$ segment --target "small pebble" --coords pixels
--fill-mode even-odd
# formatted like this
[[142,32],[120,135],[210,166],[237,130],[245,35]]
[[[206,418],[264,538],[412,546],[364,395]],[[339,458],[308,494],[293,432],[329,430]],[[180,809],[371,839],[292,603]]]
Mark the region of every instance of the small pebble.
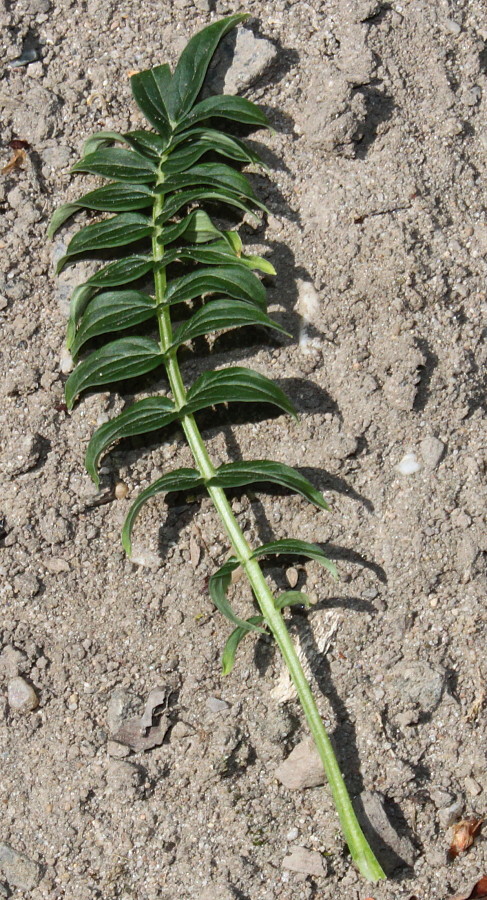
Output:
[[470,776],[465,778],[465,788],[471,796],[478,796],[482,792],[482,788],[475,779]]
[[325,783],[325,775],[320,757],[312,738],[308,738],[298,743],[284,762],[279,765],[275,772],[277,778],[288,790],[301,790],[306,787],[314,787]]
[[129,492],[129,488],[124,482],[120,481],[115,485],[114,493],[116,499],[125,499]]
[[296,827],[294,827],[290,829],[286,835],[286,840],[290,842],[291,842],[297,839],[299,835],[299,829]]
[[295,847],[288,856],[284,858],[282,864],[283,868],[296,872],[317,877],[322,877],[327,875],[327,867],[326,862],[322,855],[318,852],[309,850],[303,847]]
[[73,370],[74,366],[74,362],[72,356],[67,347],[63,346],[60,354],[59,367],[62,374],[67,375]]
[[425,466],[432,469],[436,468],[443,456],[445,451],[445,444],[437,438],[433,436],[427,436],[420,444],[420,452]]
[[38,884],[41,877],[41,868],[39,864],[20,853],[6,843],[0,843],[0,869],[5,877],[10,887],[17,887],[23,891],[32,891]]
[[290,587],[293,588],[297,585],[298,579],[298,570],[294,567],[289,567],[286,571],[286,578]]
[[414,452],[411,452],[404,455],[400,462],[396,465],[396,469],[400,474],[407,475],[413,474],[419,471],[421,467]]
[[207,707],[211,712],[216,713],[229,709],[229,705],[227,702],[222,700],[215,697],[208,697],[206,703]]
[[7,695],[9,705],[11,709],[21,712],[27,712],[32,711],[37,708],[39,701],[36,693],[34,689],[26,680],[19,676],[11,679],[8,684]]

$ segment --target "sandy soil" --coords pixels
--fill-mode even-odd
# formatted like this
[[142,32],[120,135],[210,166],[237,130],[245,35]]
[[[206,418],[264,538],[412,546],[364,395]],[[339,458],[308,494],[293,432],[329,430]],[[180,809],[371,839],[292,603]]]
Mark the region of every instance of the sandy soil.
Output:
[[[485,645],[485,448],[482,310],[485,306],[486,211],[487,25],[483,0],[353,0],[246,2],[252,32],[272,43],[269,60],[243,92],[266,109],[276,133],[254,135],[273,171],[253,178],[272,214],[259,230],[242,229],[248,245],[265,251],[279,272],[269,289],[270,308],[294,337],[281,341],[255,333],[216,340],[212,363],[197,349],[182,366],[188,384],[207,366],[241,363],[277,379],[299,407],[300,423],[252,416],[201,420],[214,460],[270,456],[301,468],[329,498],[333,514],[319,513],[298,498],[263,491],[233,500],[238,519],[252,541],[294,535],[321,543],[340,566],[338,587],[314,563],[298,568],[299,586],[308,590],[316,606],[292,628],[308,630],[307,653],[321,710],[331,730],[352,795],[375,791],[391,813],[389,881],[372,888],[363,883],[349,863],[326,786],[291,792],[276,779],[275,770],[307,732],[296,701],[278,695],[281,665],[270,644],[247,640],[231,677],[221,679],[218,660],[229,628],[210,606],[206,579],[229,550],[208,500],[148,504],[136,528],[136,564],[123,556],[118,535],[131,498],[165,469],[191,462],[179,432],[157,442],[120,447],[105,460],[102,505],[83,469],[83,452],[95,425],[122,407],[122,395],[91,394],[68,415],[63,404],[62,350],[67,300],[83,266],[55,281],[52,265],[73,227],[49,245],[44,234],[51,210],[94,182],[68,175],[86,136],[100,129],[126,130],[141,123],[129,92],[128,72],[175,59],[189,36],[213,18],[241,9],[223,2],[115,2],[111,0],[2,0],[2,165],[9,163],[12,139],[29,142],[25,165],[3,174],[0,192],[4,222],[0,314],[2,333],[0,720],[1,761],[0,896],[78,900],[275,900],[444,899],[474,884],[487,870],[487,845],[480,835],[468,853],[448,862],[449,826],[461,817],[484,815],[487,784],[484,701]],[[168,690],[167,732],[162,746],[133,754],[110,739],[125,716],[139,714],[155,686]],[[298,845],[322,854],[323,875],[289,872],[284,860]],[[119,479],[130,488],[127,499],[112,500],[110,490]],[[36,52],[29,66],[9,66],[26,48]],[[248,611],[250,597],[240,581],[234,597]],[[270,579],[282,585],[280,570],[269,569]]]

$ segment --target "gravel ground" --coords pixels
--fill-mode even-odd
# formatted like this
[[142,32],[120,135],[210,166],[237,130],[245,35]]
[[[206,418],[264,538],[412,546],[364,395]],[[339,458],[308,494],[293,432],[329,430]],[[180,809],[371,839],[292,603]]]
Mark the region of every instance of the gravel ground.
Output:
[[[206,580],[229,549],[208,501],[152,502],[137,522],[135,563],[124,558],[118,535],[131,498],[166,468],[191,463],[178,431],[161,442],[118,448],[105,461],[102,506],[83,468],[83,451],[95,425],[123,407],[121,395],[91,394],[68,415],[63,404],[63,341],[67,300],[83,266],[54,279],[53,266],[74,226],[67,227],[51,246],[44,235],[50,212],[94,181],[68,175],[86,136],[100,129],[126,130],[141,123],[129,92],[128,73],[176,58],[194,30],[241,7],[207,0],[139,3],[110,0],[0,0],[4,63],[0,83],[2,166],[9,164],[13,140],[29,142],[24,163],[3,173],[0,192],[4,222],[0,300],[2,378],[0,706],[1,760],[0,897],[124,900],[337,900],[440,900],[468,890],[487,870],[487,846],[480,833],[470,851],[449,862],[450,825],[465,817],[483,817],[487,789],[484,675],[486,534],[483,527],[485,454],[482,312],[485,307],[487,103],[487,25],[483,0],[296,0],[245,3],[252,16],[224,84],[264,106],[276,131],[253,136],[273,170],[252,177],[272,213],[259,229],[242,228],[248,246],[265,251],[279,272],[269,289],[270,309],[294,337],[283,341],[253,333],[217,339],[212,363],[196,352],[185,359],[182,373],[189,384],[207,365],[244,364],[279,380],[299,409],[300,421],[227,415],[202,421],[214,461],[269,456],[303,469],[330,500],[332,514],[315,511],[297,497],[261,492],[233,500],[239,521],[251,541],[296,536],[321,543],[340,568],[338,586],[313,562],[287,574],[314,599],[314,609],[292,621],[352,794],[374,825],[390,880],[370,888],[351,867],[326,787],[290,788],[275,773],[307,733],[298,705],[283,682],[281,664],[269,643],[247,640],[230,677],[221,679],[218,660],[229,628],[210,606]],[[155,748],[134,752],[112,738],[127,717],[140,715],[152,689],[164,689],[164,709]],[[118,480],[128,485],[128,497],[114,500],[110,490]],[[240,581],[234,591],[245,611],[251,599]],[[283,585],[280,570],[269,569],[270,580]]]

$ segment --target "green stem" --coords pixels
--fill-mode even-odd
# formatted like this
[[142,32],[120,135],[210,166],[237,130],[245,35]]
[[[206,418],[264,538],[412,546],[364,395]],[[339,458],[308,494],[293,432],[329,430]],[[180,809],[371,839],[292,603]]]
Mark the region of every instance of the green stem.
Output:
[[[221,519],[237,557],[247,576],[263,616],[278,645],[291,676],[321,759],[333,796],[345,839],[353,859],[363,876],[373,882],[385,878],[384,872],[375,857],[364,835],[357,819],[329,737],[325,729],[305,675],[281,613],[275,606],[274,598],[266,582],[259,564],[252,556],[252,552],[236,519],[223,489],[208,485],[207,490]],[[193,415],[182,415],[181,424],[200,473],[207,482],[216,474]],[[169,306],[164,306],[166,282],[165,270],[155,271],[155,286],[161,350],[166,353],[172,342],[172,327]],[[186,400],[186,394],[175,352],[168,351],[166,367],[169,381],[177,407],[182,408]],[[162,259],[164,249],[158,240],[160,230],[156,225],[152,242],[154,261]],[[154,224],[163,207],[164,196],[159,194],[155,200],[153,218]]]

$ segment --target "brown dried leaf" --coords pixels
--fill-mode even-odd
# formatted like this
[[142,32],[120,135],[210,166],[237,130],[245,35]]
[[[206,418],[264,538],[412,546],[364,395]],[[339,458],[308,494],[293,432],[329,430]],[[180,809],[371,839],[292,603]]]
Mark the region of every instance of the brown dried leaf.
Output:
[[480,898],[487,898],[487,876],[483,876],[482,878],[464,893],[450,897],[450,900],[480,900]]
[[470,818],[461,821],[453,826],[453,836],[449,851],[450,858],[453,859],[460,853],[464,852],[473,844],[475,837],[480,829],[483,819]]
[[8,163],[2,168],[1,173],[3,174],[7,174],[17,168],[22,168],[25,163],[27,158],[27,154],[24,148],[15,148],[12,156]]

